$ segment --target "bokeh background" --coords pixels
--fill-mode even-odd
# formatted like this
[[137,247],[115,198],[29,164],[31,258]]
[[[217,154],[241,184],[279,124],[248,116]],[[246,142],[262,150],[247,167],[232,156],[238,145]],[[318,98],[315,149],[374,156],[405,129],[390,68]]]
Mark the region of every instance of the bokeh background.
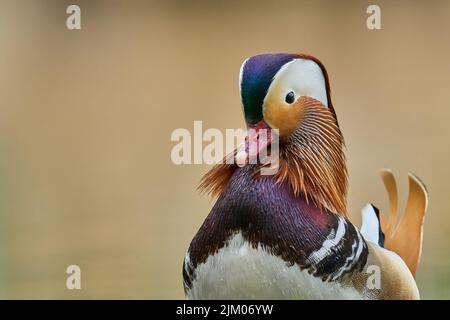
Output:
[[[392,168],[400,181],[401,205],[407,199],[407,170],[413,171],[426,182],[430,192],[430,204],[425,226],[423,257],[417,278],[423,298],[450,298],[450,207],[449,203],[450,159],[450,38],[450,1],[375,1],[381,7],[382,30],[369,31],[366,27],[368,1],[35,1],[1,0],[0,5],[0,298],[138,298],[183,298],[181,267],[186,248],[213,204],[209,198],[198,194],[195,190],[201,175],[209,169],[208,165],[174,165],[170,159],[172,131],[177,128],[193,129],[193,120],[203,120],[204,128],[243,128],[243,124],[237,82],[240,64],[248,56],[264,52],[305,52],[320,57],[330,73],[333,100],[346,141],[350,177],[349,204],[353,221],[360,223],[360,209],[369,201],[387,209],[387,198],[377,171],[384,166]],[[80,265],[82,272],[82,290],[66,290],[66,267],[71,264]],[[66,30],[66,8],[70,3],[81,6],[82,30]]]

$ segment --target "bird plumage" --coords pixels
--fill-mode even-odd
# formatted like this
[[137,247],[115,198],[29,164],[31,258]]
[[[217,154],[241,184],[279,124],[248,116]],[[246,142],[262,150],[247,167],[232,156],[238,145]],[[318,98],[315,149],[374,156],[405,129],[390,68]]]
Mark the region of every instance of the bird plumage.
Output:
[[408,174],[409,188],[408,198],[405,210],[399,220],[398,207],[398,199],[396,182],[393,174],[389,169],[385,169],[380,172],[388,194],[390,206],[390,211],[388,217],[380,212],[380,217],[382,228],[386,233],[385,247],[399,254],[407,265],[413,276],[415,277],[420,260],[422,249],[423,227],[426,212],[428,205],[428,192],[424,184],[418,177],[411,173]]
[[[249,164],[242,167],[230,161],[249,148],[238,149],[227,156],[226,160],[212,168],[202,179],[200,189],[217,197],[217,201],[189,246],[183,266],[184,289],[188,298],[199,299],[215,298],[330,299],[418,299],[419,295],[414,277],[420,257],[423,219],[427,204],[427,195],[424,185],[414,176],[410,174],[410,195],[405,212],[397,225],[397,194],[395,180],[389,171],[383,171],[382,177],[388,192],[391,210],[388,218],[371,204],[363,210],[363,226],[360,230],[348,220],[346,204],[347,174],[343,149],[344,142],[331,100],[328,76],[324,67],[316,58],[302,54],[264,54],[247,59],[242,66],[240,76],[241,94],[245,118],[249,127],[278,128],[280,141],[279,170],[273,175],[260,175],[263,163]],[[379,273],[380,285],[370,285],[374,271]],[[262,144],[270,149],[270,141]]]

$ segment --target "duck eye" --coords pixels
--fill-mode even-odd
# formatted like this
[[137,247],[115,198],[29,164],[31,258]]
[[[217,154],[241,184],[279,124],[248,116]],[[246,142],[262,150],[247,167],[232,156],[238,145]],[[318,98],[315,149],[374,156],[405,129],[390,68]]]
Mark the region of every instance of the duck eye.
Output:
[[295,99],[295,95],[293,91],[291,91],[288,93],[287,94],[285,98],[285,102],[289,104],[292,104],[293,103]]

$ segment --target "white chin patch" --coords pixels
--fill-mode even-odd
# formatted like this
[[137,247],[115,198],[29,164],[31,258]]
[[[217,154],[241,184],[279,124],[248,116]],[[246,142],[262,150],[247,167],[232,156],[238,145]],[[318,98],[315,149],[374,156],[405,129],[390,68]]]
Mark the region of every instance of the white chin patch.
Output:
[[297,96],[307,96],[320,101],[326,106],[328,106],[326,83],[323,73],[319,65],[314,61],[306,59],[296,59],[290,62],[289,62],[282,67],[275,76],[267,95],[270,95],[272,87],[282,88],[281,93],[285,94],[291,90],[295,92]]

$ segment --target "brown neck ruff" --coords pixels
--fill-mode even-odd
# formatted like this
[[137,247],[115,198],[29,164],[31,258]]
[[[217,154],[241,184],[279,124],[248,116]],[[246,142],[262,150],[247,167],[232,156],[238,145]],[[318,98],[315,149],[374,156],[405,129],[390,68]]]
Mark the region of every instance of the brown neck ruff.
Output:
[[[297,128],[286,141],[280,141],[280,154],[279,169],[274,176],[278,184],[288,182],[296,196],[303,194],[308,202],[310,201],[319,208],[327,209],[343,216],[347,215],[346,201],[347,183],[347,171],[344,152],[344,140],[333,112],[319,101],[306,97],[302,97],[304,112]],[[227,164],[224,159],[223,163],[217,164],[207,173],[203,177],[198,189],[215,197],[220,195],[224,190],[234,172],[239,167],[235,164]],[[254,179],[258,178],[259,169],[256,170]],[[226,157],[235,157],[236,151]]]

